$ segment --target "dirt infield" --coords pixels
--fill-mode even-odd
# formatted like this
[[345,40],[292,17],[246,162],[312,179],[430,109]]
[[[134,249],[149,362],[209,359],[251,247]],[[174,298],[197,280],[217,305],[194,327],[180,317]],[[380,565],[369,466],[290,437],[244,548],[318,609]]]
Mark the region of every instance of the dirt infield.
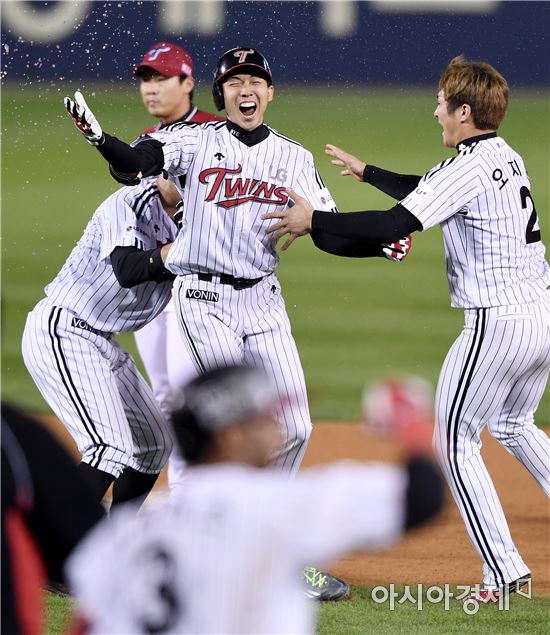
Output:
[[[441,516],[426,528],[412,532],[394,548],[381,554],[354,554],[340,560],[331,570],[351,583],[370,585],[395,583],[454,584],[473,584],[481,582],[481,565],[477,554],[471,546],[458,511],[449,495],[449,503]],[[533,593],[550,595],[550,503],[528,472],[485,432],[482,437],[484,444],[482,452],[502,502],[517,547],[533,573]],[[363,460],[394,460],[397,452],[389,444],[376,439],[366,438],[359,425],[351,423],[316,423],[304,461],[305,467],[348,458]],[[48,426],[75,452],[74,444],[57,420],[47,416]],[[165,482],[164,473],[157,487],[163,487]]]
[[[354,554],[341,560],[331,570],[352,583],[370,585],[395,583],[470,584],[481,582],[481,565],[477,553],[470,544],[464,525],[453,501],[449,494],[449,502],[441,517],[427,527],[410,533],[402,542],[387,552],[379,554]],[[533,593],[550,595],[550,503],[530,474],[489,435],[484,432],[482,453],[494,481],[506,514],[516,546],[533,573]],[[386,444],[374,439],[366,439],[358,424],[325,423],[316,425],[303,465],[313,465],[341,458],[392,460],[396,451]]]

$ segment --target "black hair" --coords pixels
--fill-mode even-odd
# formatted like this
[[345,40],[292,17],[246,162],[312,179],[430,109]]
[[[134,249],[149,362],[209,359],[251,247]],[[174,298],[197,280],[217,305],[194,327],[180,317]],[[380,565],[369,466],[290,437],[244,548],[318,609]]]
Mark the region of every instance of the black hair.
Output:
[[194,464],[201,463],[204,459],[206,453],[212,446],[213,436],[212,432],[201,427],[196,415],[187,405],[185,405],[172,413],[172,423],[178,447],[183,458],[190,464]]
[[223,428],[226,423],[242,421],[260,411],[274,398],[274,390],[263,371],[243,365],[229,365],[212,369],[197,377],[187,384],[182,393],[183,406],[172,412],[172,423],[178,446],[184,459],[193,464],[204,462],[206,455],[213,447],[216,430]]

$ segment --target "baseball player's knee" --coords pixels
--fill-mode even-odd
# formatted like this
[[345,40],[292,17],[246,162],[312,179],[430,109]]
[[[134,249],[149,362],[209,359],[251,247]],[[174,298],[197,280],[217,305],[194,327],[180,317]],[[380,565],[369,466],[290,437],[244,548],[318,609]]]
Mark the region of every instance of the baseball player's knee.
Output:
[[305,421],[297,425],[285,427],[285,426],[281,428],[282,437],[281,448],[284,453],[291,453],[301,450],[305,451],[312,431],[312,425],[310,421]]
[[490,433],[497,441],[506,446],[513,446],[517,445],[517,441],[527,433],[537,428],[533,418],[529,420],[524,419],[520,420],[513,419],[509,420],[489,423],[488,428]]
[[166,433],[163,435],[158,435],[154,440],[149,443],[147,447],[142,449],[134,455],[134,462],[130,465],[136,470],[142,472],[160,472],[167,462],[173,448],[173,439]]
[[82,462],[89,465],[91,467],[111,475],[115,478],[119,477],[125,468],[132,464],[132,456],[125,450],[109,446],[102,445],[100,446],[92,445],[85,448],[79,448],[82,455]]
[[166,463],[172,451],[174,444],[173,440],[171,435],[166,432],[163,435],[156,438],[156,444],[149,448],[149,455],[162,455],[162,466]]

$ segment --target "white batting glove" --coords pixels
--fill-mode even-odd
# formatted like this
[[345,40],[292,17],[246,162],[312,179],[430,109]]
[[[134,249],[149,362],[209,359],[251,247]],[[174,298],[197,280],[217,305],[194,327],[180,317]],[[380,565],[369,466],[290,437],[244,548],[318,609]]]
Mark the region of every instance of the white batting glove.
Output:
[[65,96],[64,103],[65,107],[77,127],[91,145],[97,146],[100,145],[103,139],[103,131],[97,120],[90,109],[87,105],[83,95],[80,91],[76,91],[74,101]]
[[406,258],[412,247],[412,236],[408,234],[408,236],[390,244],[382,244],[382,253],[384,257],[394,262],[400,262]]
[[177,203],[175,211],[172,218],[173,222],[177,225],[178,230],[181,230],[183,225],[184,209],[184,204],[183,199]]

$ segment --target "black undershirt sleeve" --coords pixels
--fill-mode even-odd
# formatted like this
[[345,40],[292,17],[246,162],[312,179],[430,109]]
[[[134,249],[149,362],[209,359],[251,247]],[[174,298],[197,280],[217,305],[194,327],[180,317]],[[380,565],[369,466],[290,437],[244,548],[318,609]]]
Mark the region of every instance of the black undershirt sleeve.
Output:
[[422,230],[422,225],[414,215],[401,205],[399,204],[386,211],[366,211],[343,213],[338,214],[314,210],[312,217],[312,232],[323,232],[351,240],[385,243],[391,243],[397,241],[413,232]]
[[104,142],[97,148],[100,153],[110,164],[113,177],[123,183],[127,183],[139,173],[144,177],[161,174],[164,166],[164,160],[163,145],[160,141],[146,137],[134,147],[104,132]]
[[175,279],[175,275],[168,271],[165,267],[161,257],[161,247],[149,250],[142,250],[136,247],[128,246],[119,246],[114,249],[110,256],[111,264],[118,282],[124,288],[130,288],[142,283],[150,281],[162,282]]
[[345,238],[335,235],[323,230],[312,230],[311,237],[314,244],[321,250],[331,254],[346,257],[358,258],[375,257],[382,256],[381,246],[380,242],[359,240],[351,238]]
[[363,174],[362,180],[397,200],[401,200],[404,198],[417,187],[421,177],[416,175],[405,175],[392,172],[370,165],[366,165]]

